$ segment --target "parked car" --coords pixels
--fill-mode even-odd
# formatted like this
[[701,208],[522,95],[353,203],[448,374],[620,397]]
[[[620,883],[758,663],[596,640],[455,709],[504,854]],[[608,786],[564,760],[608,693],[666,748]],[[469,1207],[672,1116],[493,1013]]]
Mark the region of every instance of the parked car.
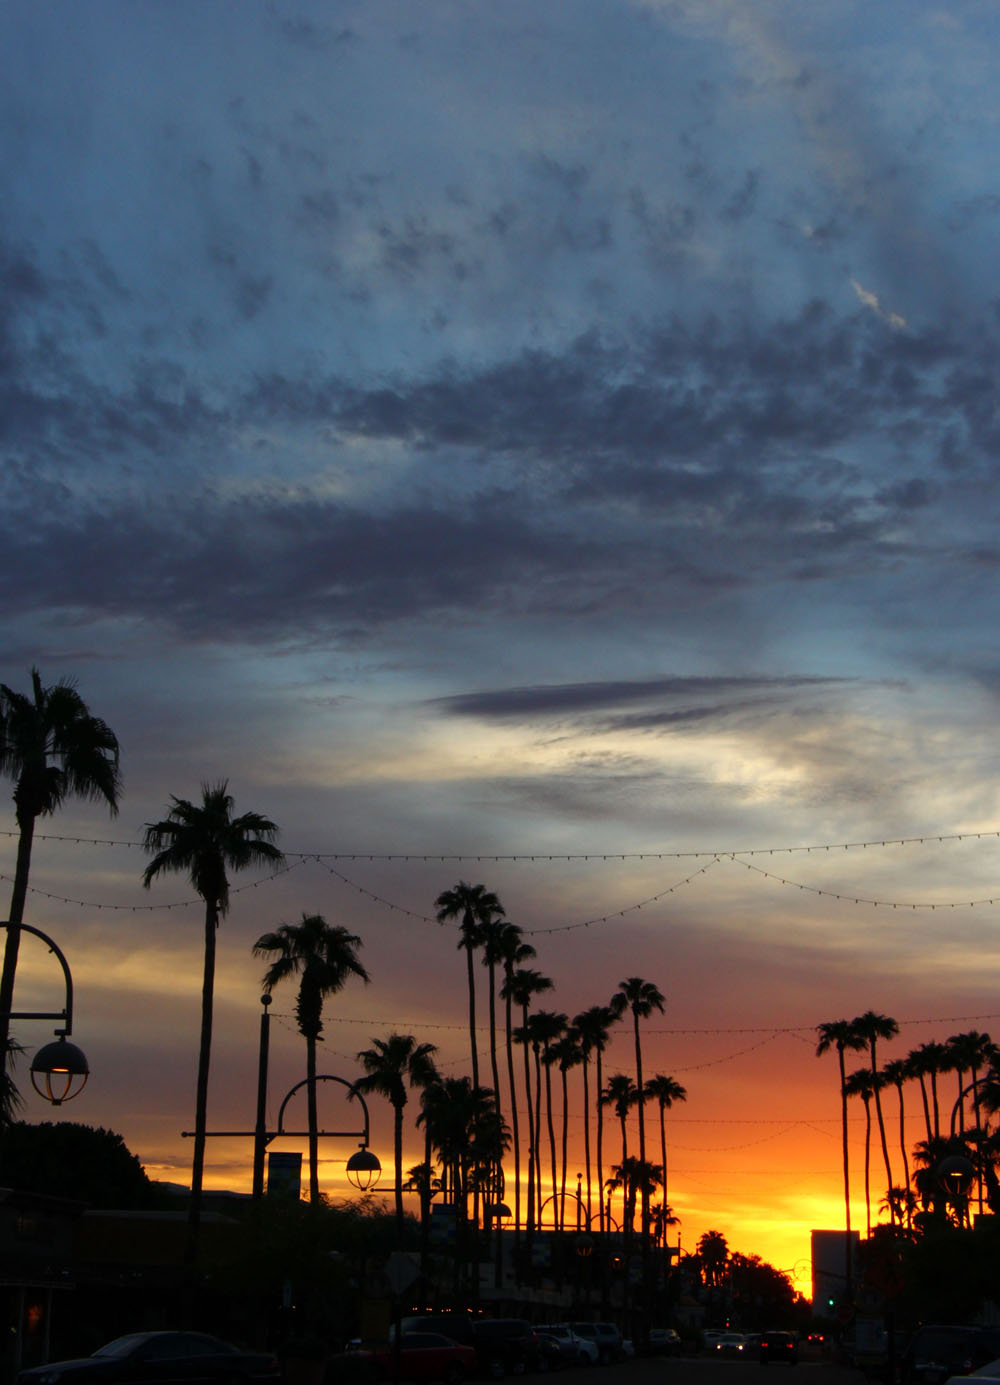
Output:
[[574,1341],[555,1336],[546,1328],[536,1328],[535,1333],[538,1369],[543,1371],[581,1365]]
[[521,1319],[487,1319],[456,1313],[405,1317],[401,1324],[401,1332],[440,1333],[475,1350],[479,1374],[496,1379],[508,1374],[522,1374],[539,1366],[539,1356],[534,1330],[528,1321]]
[[784,1361],[792,1365],[798,1364],[798,1340],[793,1333],[785,1331],[767,1331],[761,1335],[759,1345],[759,1359],[761,1364],[769,1364],[773,1362]]
[[88,1357],[58,1362],[22,1370],[17,1377],[18,1385],[59,1385],[78,1382],[82,1385],[98,1382],[102,1385],[134,1385],[147,1381],[162,1385],[237,1385],[268,1385],[279,1380],[278,1361],[272,1353],[245,1352],[222,1340],[206,1334],[182,1331],[159,1331],[128,1334],[110,1342]]
[[974,1370],[967,1376],[960,1376],[950,1377],[948,1384],[952,1381],[959,1382],[959,1385],[966,1385],[967,1381],[975,1380],[983,1382],[987,1385],[1000,1384],[1000,1359],[990,1362]]
[[733,1357],[743,1357],[746,1351],[746,1342],[743,1334],[731,1333],[725,1333],[718,1337],[714,1344],[713,1352],[716,1356]]
[[623,1359],[622,1335],[614,1324],[605,1322],[590,1323],[586,1322],[573,1322],[568,1325],[579,1336],[595,1342],[599,1353],[599,1362],[603,1365],[609,1365],[614,1361]]
[[[458,1385],[477,1373],[478,1363],[475,1350],[470,1346],[460,1344],[442,1334],[430,1332],[404,1332],[399,1335],[399,1378],[409,1381],[443,1381],[447,1385]],[[337,1373],[346,1379],[365,1380],[380,1380],[394,1377],[396,1367],[395,1342],[361,1344],[338,1359],[344,1364],[344,1371]],[[369,1370],[357,1370],[368,1366]]]
[[649,1330],[647,1341],[647,1348],[650,1355],[677,1356],[681,1354],[682,1346],[682,1340],[677,1330],[671,1327],[654,1327]]
[[548,1324],[538,1330],[556,1336],[570,1347],[575,1363],[580,1364],[593,1364],[599,1361],[600,1352],[596,1340],[581,1335],[574,1331],[569,1323]]
[[959,1325],[927,1325],[917,1329],[904,1349],[900,1364],[900,1378],[904,1385],[938,1385],[953,1376],[965,1376],[994,1361],[1000,1354],[1000,1329]]

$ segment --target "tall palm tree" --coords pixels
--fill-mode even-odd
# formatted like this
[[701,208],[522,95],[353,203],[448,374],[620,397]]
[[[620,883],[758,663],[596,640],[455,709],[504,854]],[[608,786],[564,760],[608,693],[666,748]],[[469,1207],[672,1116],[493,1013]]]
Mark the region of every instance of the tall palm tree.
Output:
[[524,1079],[529,1130],[528,1182],[527,1191],[527,1227],[530,1234],[534,1227],[536,1207],[541,1203],[540,1188],[535,1178],[536,1152],[540,1134],[535,1119],[532,1097],[530,1052],[531,1038],[528,1028],[528,1008],[535,996],[553,989],[554,983],[542,973],[528,968],[518,968],[505,983],[505,989],[512,1003],[520,1006],[523,1022],[513,1037],[523,1046]]
[[469,1018],[472,1074],[472,1087],[479,1088],[479,1073],[476,1028],[475,979],[473,960],[474,951],[480,944],[481,929],[487,923],[505,913],[499,898],[482,884],[471,885],[461,880],[455,887],[440,894],[435,901],[438,923],[457,918],[461,919],[459,948],[466,951],[469,1000]]
[[205,904],[204,958],[191,1198],[189,1208],[188,1258],[193,1260],[197,1251],[205,1151],[208,1083],[211,1049],[216,940],[219,921],[229,910],[228,870],[241,870],[263,864],[277,865],[285,859],[274,841],[278,830],[271,820],[251,811],[234,817],[234,802],[225,780],[214,785],[202,784],[202,803],[172,797],[167,818],[145,826],[143,847],[152,857],[143,874],[143,885],[148,889],[154,878],[164,873],[185,873]]
[[635,1084],[630,1075],[621,1073],[609,1076],[606,1084],[599,1094],[600,1107],[612,1106],[619,1121],[622,1147],[620,1167],[626,1167],[629,1159],[628,1148],[627,1125],[629,1110],[637,1103],[638,1095]]
[[282,981],[293,976],[299,977],[299,990],[296,1005],[297,1025],[306,1042],[307,1062],[307,1107],[311,1203],[320,1201],[318,1174],[318,1131],[316,1049],[323,1030],[322,1010],[324,998],[339,991],[352,975],[367,983],[370,977],[356,955],[362,940],[340,925],[329,925],[321,915],[309,915],[304,912],[299,924],[283,924],[276,930],[262,935],[253,946],[253,956],[274,957],[262,981],[268,993]]
[[[540,1133],[541,1108],[540,1104],[541,1070],[544,1063],[547,1124],[550,1147],[552,1183],[552,1201],[556,1203],[557,1185],[557,1171],[556,1148],[552,1109],[551,1064],[550,1054],[553,1046],[565,1030],[568,1021],[566,1014],[544,1011],[538,1011],[529,1016],[527,1027],[535,1059],[536,1087],[536,1110],[535,1115],[536,1131]],[[541,1166],[539,1149],[536,1159],[536,1177],[539,1194],[539,1220],[542,1206],[541,1191]],[[536,1145],[541,1144],[540,1134]],[[553,1224],[558,1224],[556,1215]]]
[[[620,983],[618,990],[625,1000],[633,1017],[635,1051],[637,1103],[639,1119],[639,1159],[641,1164],[646,1164],[644,1109],[645,1097],[640,1036],[640,1019],[648,1018],[655,1010],[663,1013],[665,997],[655,984],[638,977],[630,977]],[[643,1255],[645,1259],[648,1248],[649,1222],[649,1191],[644,1182],[641,1191],[641,1226],[643,1238]]]
[[[947,1043],[947,1049],[959,1077],[959,1087],[958,1108],[962,1122],[960,1130],[964,1130],[964,1103],[963,1072],[969,1071],[977,1139],[981,1130],[980,1083],[980,1072],[990,1064],[997,1051],[989,1035],[974,1031],[951,1036]],[[983,1162],[981,1156],[976,1162],[979,1173],[978,1184],[979,1213],[983,1212]]]
[[385,1040],[373,1039],[371,1048],[358,1052],[357,1058],[367,1074],[354,1083],[355,1089],[363,1093],[375,1092],[389,1100],[394,1111],[394,1130],[395,1212],[397,1237],[401,1236],[403,1225],[402,1133],[404,1109],[407,1103],[407,1081],[410,1086],[425,1089],[436,1075],[432,1055],[438,1051],[433,1043],[417,1043],[415,1036],[393,1033]]
[[37,668],[31,668],[32,694],[24,695],[0,683],[0,773],[13,780],[18,845],[0,985],[0,1058],[9,1063],[12,1052],[9,1042],[14,986],[36,819],[54,813],[68,796],[106,803],[112,815],[117,813],[120,787],[118,739],[104,721],[91,714],[72,680],[64,679],[49,687],[43,685]]
[[903,1086],[910,1076],[909,1063],[904,1059],[896,1059],[884,1064],[881,1074],[884,1084],[896,1087],[899,1107],[899,1140],[904,1172],[903,1192],[908,1196],[897,1202],[898,1206],[909,1207],[908,1195],[910,1190],[910,1175],[905,1133],[905,1120]]
[[841,1019],[836,1021],[824,1022],[817,1026],[817,1037],[816,1056],[821,1056],[833,1048],[837,1053],[841,1102],[842,1132],[842,1155],[845,1208],[845,1281],[843,1302],[850,1302],[853,1280],[852,1263],[850,1188],[847,1103],[845,1053],[849,1051],[861,1051],[867,1047],[866,1040],[851,1021]]
[[926,1051],[930,1045],[920,1045],[908,1054],[906,1060],[909,1076],[919,1082],[925,1125],[925,1136],[928,1141],[934,1138],[934,1130],[928,1088],[928,1079],[934,1071],[931,1058]]
[[868,1048],[873,1079],[873,1093],[881,1146],[886,1173],[887,1187],[892,1187],[893,1183],[880,1092],[882,1086],[877,1061],[877,1041],[890,1039],[898,1035],[899,1027],[895,1019],[869,1010],[855,1019],[853,1023],[865,1040]]
[[866,1119],[864,1177],[866,1212],[866,1236],[870,1239],[871,1233],[870,1159],[871,1137],[871,1102],[877,1078],[866,1067],[846,1076],[843,1089],[847,1096],[859,1096],[864,1103]]
[[587,1168],[587,1201],[588,1217],[591,1213],[591,1180],[589,1146],[589,1095],[587,1089],[589,1053],[594,1052],[597,1100],[596,1109],[596,1167],[599,1196],[599,1228],[602,1233],[605,1229],[603,1158],[603,1082],[602,1061],[609,1039],[611,1025],[622,1018],[626,1004],[623,996],[616,992],[608,1005],[591,1007],[576,1017],[573,1022],[580,1034],[584,1054],[585,1112],[585,1144]]
[[515,1192],[514,1225],[515,1252],[520,1246],[521,1207],[520,1148],[520,1128],[513,1056],[513,1030],[514,978],[518,964],[536,956],[535,948],[523,940],[521,927],[508,921],[503,926],[500,939],[500,951],[504,977],[500,991],[505,1007],[505,1045],[513,1143]]
[[571,1068],[582,1063],[583,1058],[578,1032],[570,1025],[549,1051],[550,1060],[558,1064],[561,1077],[562,1111],[561,1136],[561,1168],[559,1210],[559,1229],[564,1230],[568,1154],[567,1156],[569,1110],[568,1073]]
[[664,1204],[667,1198],[667,1157],[665,1131],[665,1112],[672,1107],[675,1102],[686,1100],[686,1088],[672,1077],[660,1073],[646,1080],[645,1091],[648,1098],[658,1102],[661,1150],[661,1185]]

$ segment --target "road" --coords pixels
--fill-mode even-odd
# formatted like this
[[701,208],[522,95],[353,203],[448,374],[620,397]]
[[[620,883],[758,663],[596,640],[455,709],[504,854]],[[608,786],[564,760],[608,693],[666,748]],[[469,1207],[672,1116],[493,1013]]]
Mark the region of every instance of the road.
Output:
[[[673,1358],[651,1357],[628,1361],[608,1367],[592,1367],[564,1370],[551,1377],[551,1385],[611,1385],[865,1385],[865,1378],[861,1372],[828,1362],[804,1362],[794,1367],[782,1364],[762,1366],[754,1362],[720,1360],[709,1358]],[[789,1383],[784,1379],[789,1373],[793,1377]]]

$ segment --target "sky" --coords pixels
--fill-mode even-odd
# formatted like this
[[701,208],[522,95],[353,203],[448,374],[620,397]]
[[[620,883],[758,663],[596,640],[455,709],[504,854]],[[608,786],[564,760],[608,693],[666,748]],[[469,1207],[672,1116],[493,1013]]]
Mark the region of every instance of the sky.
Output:
[[[579,0],[484,3],[11,0],[0,13],[0,572],[0,682],[70,679],[120,737],[124,788],[118,818],[75,802],[38,828],[26,920],[55,936],[74,969],[77,1038],[94,1074],[68,1116],[119,1130],[155,1178],[189,1177],[203,914],[184,879],[141,887],[143,825],[225,778],[237,805],[275,820],[291,871],[238,880],[220,936],[209,1128],[251,1129],[262,965],[249,952],[259,934],[316,911],[360,935],[371,984],[353,983],[328,1004],[324,1058],[331,1073],[357,1075],[356,1052],[396,1029],[437,1045],[443,1070],[467,1070],[465,962],[432,902],[460,878],[494,889],[556,983],[546,1007],[571,1014],[606,1000],[626,975],[654,981],[667,1003],[645,1028],[644,1068],[682,1081],[689,1099],[670,1113],[669,1189],[685,1249],[708,1229],[802,1277],[812,1228],[843,1224],[836,1058],[815,1058],[815,1025],[874,1009],[900,1021],[885,1057],[998,1020],[997,466],[1000,317],[996,265],[999,16],[986,1]],[[290,993],[276,993],[271,1108],[305,1072]],[[210,1141],[208,1184],[248,1188],[250,1142]],[[52,989],[52,959],[24,947],[16,1003],[41,1005]],[[863,1116],[853,1113],[854,1225],[863,1222]],[[324,1146],[327,1187],[340,1196],[350,1140]],[[373,1101],[374,1143],[391,1165],[390,1113]],[[624,1027],[608,1053],[609,1070],[631,1070]],[[10,804],[0,870],[9,881],[16,851]]]

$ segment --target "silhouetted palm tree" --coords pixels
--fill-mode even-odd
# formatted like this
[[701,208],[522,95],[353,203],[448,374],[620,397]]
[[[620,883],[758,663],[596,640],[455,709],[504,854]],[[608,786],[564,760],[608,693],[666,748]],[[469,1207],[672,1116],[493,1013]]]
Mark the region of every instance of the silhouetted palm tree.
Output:
[[[904,1171],[903,1191],[908,1195],[910,1187],[910,1176],[905,1134],[905,1122],[903,1084],[910,1076],[909,1063],[904,1059],[897,1059],[886,1063],[882,1069],[882,1077],[885,1084],[894,1086],[897,1091],[899,1107],[899,1139]],[[901,1202],[897,1199],[897,1206],[909,1207],[908,1198],[904,1198]]]
[[845,1289],[842,1301],[846,1303],[850,1300],[853,1282],[852,1265],[851,1224],[848,1129],[845,1055],[846,1051],[860,1051],[868,1047],[865,1038],[850,1020],[842,1019],[817,1025],[816,1055],[821,1056],[832,1048],[837,1052],[841,1103],[842,1133],[842,1155],[845,1209]]
[[520,1130],[513,1055],[513,1024],[512,1013],[516,970],[520,963],[536,956],[534,946],[523,941],[522,931],[518,925],[508,922],[502,926],[500,938],[500,953],[504,974],[500,992],[505,1005],[505,1042],[513,1143],[515,1190],[514,1225],[515,1251],[519,1247],[521,1221]]
[[622,1155],[619,1167],[626,1167],[629,1161],[627,1130],[627,1121],[630,1108],[637,1103],[638,1095],[635,1084],[630,1074],[611,1074],[599,1096],[600,1106],[612,1106],[620,1124]]
[[656,1101],[658,1105],[661,1143],[661,1185],[665,1203],[667,1196],[667,1160],[665,1130],[665,1112],[672,1107],[675,1102],[686,1100],[687,1093],[685,1087],[670,1076],[657,1074],[645,1082],[645,1091],[648,1098]]
[[43,686],[37,667],[31,669],[32,693],[26,696],[0,683],[0,773],[13,780],[18,845],[0,985],[0,1058],[7,1062],[14,1051],[8,1043],[20,936],[29,877],[36,818],[53,814],[69,796],[106,803],[113,815],[117,813],[120,789],[118,740],[107,724],[91,714],[72,680],[64,679],[52,686]]
[[238,871],[262,864],[279,865],[285,858],[274,842],[278,830],[272,821],[252,811],[233,817],[234,802],[225,780],[214,785],[202,784],[202,803],[172,797],[167,818],[145,826],[143,847],[152,857],[143,874],[143,886],[149,888],[154,878],[164,873],[185,873],[205,904],[204,957],[191,1199],[189,1209],[188,1259],[193,1259],[197,1251],[207,1123],[207,1096],[211,1049],[216,941],[219,921],[229,910],[228,870]]
[[561,1037],[550,1049],[550,1060],[558,1063],[561,1077],[562,1107],[561,1146],[561,1170],[559,1208],[559,1226],[561,1231],[564,1227],[565,1215],[565,1204],[568,1158],[567,1153],[569,1106],[568,1083],[567,1077],[569,1069],[582,1063],[582,1053],[579,1041],[579,1033],[570,1025]]
[[469,998],[469,1019],[472,1073],[472,1087],[479,1088],[478,1052],[476,1030],[475,979],[473,953],[480,944],[480,932],[484,924],[504,914],[504,910],[497,896],[480,884],[472,886],[461,880],[455,887],[440,894],[435,902],[438,923],[459,917],[461,934],[459,948],[466,951]]
[[[602,1060],[609,1038],[610,1027],[623,1016],[626,1006],[625,998],[616,992],[608,1005],[591,1007],[576,1017],[573,1022],[580,1034],[584,1060],[585,1093],[587,1093],[588,1061],[590,1052],[595,1053],[596,1095],[596,1166],[599,1195],[599,1228],[602,1233],[605,1229],[603,1158],[603,1106],[602,1101],[603,1083]],[[589,1094],[585,1095],[585,1142],[587,1166],[587,1216],[591,1216],[591,1184],[589,1142]]]
[[322,1011],[324,998],[339,991],[352,975],[368,983],[369,978],[356,953],[362,940],[340,925],[329,925],[321,915],[309,915],[304,912],[299,924],[283,924],[276,930],[262,935],[253,946],[253,956],[274,957],[261,982],[269,993],[283,981],[294,976],[300,977],[296,1006],[297,1026],[306,1043],[307,1063],[307,1112],[311,1203],[319,1203],[317,1081],[316,1061],[317,1045],[323,1030]]
[[0,1066],[0,1130],[16,1121],[18,1111],[22,1104],[22,1099],[14,1078],[13,1070],[16,1057],[24,1051],[22,1045],[12,1038],[8,1038],[8,1061]]
[[892,1187],[893,1183],[880,1092],[882,1084],[880,1080],[877,1059],[877,1041],[890,1039],[898,1035],[899,1027],[895,1019],[869,1010],[856,1018],[853,1023],[864,1038],[868,1046],[873,1080],[873,1089],[879,1133],[888,1187]]
[[[936,1061],[930,1051],[939,1045],[925,1044],[910,1051],[906,1059],[910,1077],[916,1079],[919,1083],[925,1123],[925,1132],[927,1141],[935,1137],[935,1128],[928,1088],[928,1078],[936,1084]],[[935,1091],[935,1115],[937,1106]]]
[[373,1039],[371,1048],[358,1052],[357,1058],[367,1074],[354,1083],[355,1089],[363,1093],[376,1092],[390,1101],[394,1114],[394,1176],[396,1231],[399,1238],[403,1229],[402,1149],[403,1113],[408,1099],[406,1086],[425,1089],[436,1076],[432,1055],[438,1050],[433,1043],[417,1043],[414,1036],[391,1033],[386,1040]]
[[[547,1126],[550,1146],[553,1204],[557,1197],[557,1169],[555,1136],[552,1110],[551,1065],[550,1053],[553,1046],[562,1035],[567,1025],[567,1016],[561,1013],[538,1011],[529,1016],[527,1027],[535,1059],[536,1085],[536,1111],[535,1115],[536,1131],[540,1131],[541,1110],[540,1106],[541,1070],[544,1063]],[[536,1176],[539,1193],[539,1218],[542,1214],[540,1153],[536,1163]],[[558,1224],[557,1205],[554,1212],[554,1225]]]
[[697,1244],[696,1253],[702,1265],[706,1283],[711,1287],[717,1287],[723,1283],[729,1255],[728,1244],[724,1235],[718,1231],[710,1230],[702,1234]]
[[528,1191],[527,1224],[529,1232],[534,1228],[536,1208],[541,1204],[540,1187],[535,1176],[539,1138],[532,1095],[530,1054],[531,1038],[528,1026],[528,1008],[534,996],[553,989],[553,980],[532,969],[518,968],[505,984],[505,992],[509,993],[510,1001],[521,1008],[522,1024],[512,1037],[523,1047],[524,1078],[529,1129]]
[[648,1199],[661,1186],[660,1172],[656,1165],[630,1156],[620,1164],[612,1167],[612,1177],[606,1182],[606,1187],[609,1192],[621,1189],[623,1194],[623,1225],[629,1232],[634,1230],[635,1213],[637,1194],[641,1198],[643,1191]]
[[864,1177],[866,1212],[866,1235],[869,1239],[871,1235],[870,1157],[871,1137],[871,1103],[876,1079],[868,1068],[857,1070],[846,1078],[843,1090],[847,1096],[859,1096],[864,1103],[866,1120]]
[[[638,977],[630,977],[620,983],[618,990],[623,996],[633,1016],[635,1051],[637,1104],[639,1119],[639,1160],[645,1165],[646,1157],[644,1112],[645,1094],[640,1036],[640,1019],[648,1018],[655,1010],[663,1012],[665,997],[655,984]],[[649,1224],[649,1195],[644,1184],[641,1190],[641,1226],[643,1237],[643,1253],[644,1259],[648,1246]]]

